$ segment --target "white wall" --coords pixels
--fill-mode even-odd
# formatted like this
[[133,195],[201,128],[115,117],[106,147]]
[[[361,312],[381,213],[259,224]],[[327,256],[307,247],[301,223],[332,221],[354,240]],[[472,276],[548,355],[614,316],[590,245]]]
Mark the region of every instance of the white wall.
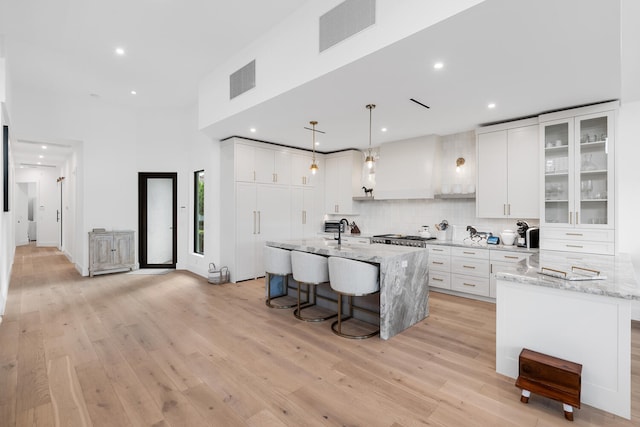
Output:
[[65,249],[81,271],[87,275],[88,250],[87,232],[94,228],[138,230],[138,171],[178,171],[178,197],[179,215],[178,236],[179,268],[184,268],[188,235],[188,188],[191,176],[187,172],[188,146],[196,131],[193,127],[194,110],[174,109],[150,110],[141,111],[118,105],[111,105],[90,97],[74,99],[53,93],[35,92],[29,88],[15,86],[13,111],[15,133],[26,139],[47,141],[64,140],[83,141],[76,148],[76,158],[65,168],[64,177],[75,178],[76,210],[75,214],[76,222],[72,236],[73,246]]
[[[443,2],[419,0],[377,0],[376,24],[322,52],[318,52],[318,18],[344,0],[331,0],[326,1],[309,1],[278,25],[204,78],[199,85],[199,128],[203,129],[210,125],[310,81],[417,32],[481,2],[480,0],[454,0]],[[256,60],[256,87],[236,98],[229,100],[229,75],[254,59]]]
[[37,246],[50,247],[54,247],[58,245],[58,224],[56,220],[57,211],[59,208],[59,189],[56,180],[59,175],[59,170],[52,168],[17,168],[15,171],[15,182],[33,182],[37,184],[37,206],[34,207],[34,215],[36,219],[38,228],[37,235]]
[[[2,206],[0,206],[0,316],[4,315],[8,290],[15,250],[15,238],[13,214],[11,211],[7,212],[3,211]],[[5,125],[9,125],[9,118],[6,106],[3,102],[0,102],[0,129]],[[13,175],[13,162],[10,155],[9,162],[9,172],[10,186],[14,182]],[[0,160],[0,176],[1,178],[3,173],[2,166],[3,162]],[[0,187],[0,200],[3,200],[3,189]],[[4,85],[4,81],[0,80],[0,86]],[[0,159],[3,156],[0,148]],[[0,186],[3,184],[0,177]]]

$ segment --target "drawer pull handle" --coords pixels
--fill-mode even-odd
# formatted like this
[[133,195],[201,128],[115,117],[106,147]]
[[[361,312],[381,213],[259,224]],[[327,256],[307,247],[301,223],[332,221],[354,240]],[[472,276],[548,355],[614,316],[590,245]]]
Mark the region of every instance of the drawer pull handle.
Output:
[[463,251],[464,254],[474,255],[477,253],[473,252]]
[[584,235],[581,233],[573,233],[567,232],[566,235],[569,236],[580,236],[580,237]]
[[572,266],[571,269],[573,271],[577,270],[581,270],[593,273],[597,276],[601,275],[600,274],[600,271],[592,269],[576,266]]
[[464,268],[470,269],[474,269],[477,267],[473,266],[463,265]]
[[431,263],[439,265],[443,265],[445,263],[441,262],[434,261]]
[[444,252],[442,251],[445,251],[441,249],[437,249],[433,248],[432,251]]
[[511,256],[505,255],[504,258],[509,259],[519,259],[519,257],[517,256]]
[[465,286],[474,287],[477,285],[473,284],[472,284],[464,282],[463,285]]
[[566,247],[575,248],[583,248],[583,246],[581,245],[571,245],[567,244]]
[[433,277],[432,280],[435,281],[443,282],[443,279],[439,278],[437,278]]

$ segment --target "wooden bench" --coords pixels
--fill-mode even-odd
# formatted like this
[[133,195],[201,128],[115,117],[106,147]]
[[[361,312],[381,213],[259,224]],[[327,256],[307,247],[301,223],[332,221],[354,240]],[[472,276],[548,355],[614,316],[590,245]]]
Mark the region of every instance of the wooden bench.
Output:
[[531,392],[562,402],[565,418],[573,422],[573,407],[580,408],[581,377],[582,365],[526,349],[522,349],[519,358],[519,375],[515,385],[522,389],[521,402],[528,403]]

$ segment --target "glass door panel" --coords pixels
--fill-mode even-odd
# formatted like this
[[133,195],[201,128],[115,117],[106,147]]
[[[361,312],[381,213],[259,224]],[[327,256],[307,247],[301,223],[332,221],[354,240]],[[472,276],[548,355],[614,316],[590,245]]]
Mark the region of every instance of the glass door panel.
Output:
[[609,220],[608,215],[608,165],[609,161],[608,144],[609,124],[607,115],[577,119],[577,133],[580,138],[578,146],[579,154],[576,161],[576,166],[579,170],[579,188],[575,193],[579,194],[580,206],[580,212],[579,223],[587,225],[592,224],[597,225],[608,224]]
[[567,121],[561,123],[545,125],[544,130],[544,176],[545,206],[544,219],[545,223],[568,224],[570,220],[571,192],[571,185],[570,172],[572,168],[570,164],[570,150],[571,130]]

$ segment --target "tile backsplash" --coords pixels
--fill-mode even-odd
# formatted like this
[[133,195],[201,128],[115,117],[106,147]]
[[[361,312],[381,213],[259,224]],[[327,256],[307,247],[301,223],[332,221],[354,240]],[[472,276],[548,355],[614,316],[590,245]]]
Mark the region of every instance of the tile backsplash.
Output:
[[[503,230],[507,229],[516,230],[516,219],[499,219],[477,218],[475,214],[475,199],[430,199],[428,200],[379,200],[356,202],[359,215],[348,218],[355,221],[363,234],[372,235],[389,233],[416,234],[422,225],[428,225],[433,233],[435,224],[445,219],[456,228],[455,240],[460,240],[466,236],[466,225],[473,225],[479,231],[489,231],[497,235]],[[525,219],[532,226],[540,224],[538,219]]]

